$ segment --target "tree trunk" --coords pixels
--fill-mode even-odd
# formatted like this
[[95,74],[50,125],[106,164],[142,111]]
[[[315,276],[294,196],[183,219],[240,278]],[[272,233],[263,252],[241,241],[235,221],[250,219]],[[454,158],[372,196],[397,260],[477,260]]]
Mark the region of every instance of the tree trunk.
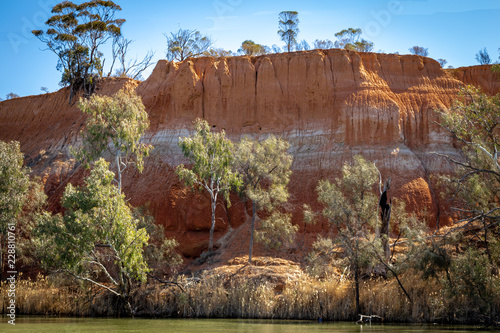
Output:
[[216,206],[217,196],[213,196],[215,197],[212,197],[212,207],[211,226],[209,236],[209,252],[212,253],[213,251],[213,240],[215,224],[215,216]]
[[3,276],[4,267],[3,256],[2,245],[3,247],[2,237],[0,234],[0,281]]
[[381,209],[381,216],[382,224],[380,233],[381,241],[383,249],[385,262],[388,263],[390,256],[389,234],[391,213],[392,204],[391,201],[387,202],[387,193],[390,187],[391,178],[389,178],[386,182],[382,193],[379,201],[379,205]]
[[256,213],[257,209],[255,201],[252,201],[252,216],[251,225],[250,238],[249,257],[248,261],[250,265],[251,264],[253,248],[254,233],[255,225]]
[[119,193],[121,193],[122,185],[122,174],[120,162],[120,156],[121,152],[118,150],[116,155],[115,158],[117,166],[118,181],[118,185]]
[[355,289],[356,307],[356,316],[360,314],[360,309],[359,290],[359,272],[358,261],[356,257],[355,262],[354,272],[355,276]]

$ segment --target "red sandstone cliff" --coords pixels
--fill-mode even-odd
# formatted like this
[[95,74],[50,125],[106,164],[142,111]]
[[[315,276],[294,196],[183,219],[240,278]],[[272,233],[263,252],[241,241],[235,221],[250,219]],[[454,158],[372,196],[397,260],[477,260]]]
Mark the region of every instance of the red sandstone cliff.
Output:
[[[446,134],[433,122],[437,120],[434,110],[449,107],[462,83],[480,83],[489,92],[498,91],[498,84],[490,82],[489,67],[478,66],[456,70],[452,75],[442,70],[437,62],[429,58],[333,50],[311,51],[255,57],[236,57],[224,59],[203,58],[177,63],[160,61],[150,77],[138,86],[137,91],[142,97],[151,121],[151,128],[144,139],[156,147],[148,160],[143,175],[131,170],[124,177],[124,191],[134,205],[148,204],[158,223],[164,224],[167,234],[180,240],[182,252],[187,256],[197,256],[207,246],[209,225],[209,202],[203,193],[190,192],[181,185],[172,170],[182,159],[177,137],[187,135],[192,121],[202,116],[216,129],[223,129],[236,141],[244,134],[262,138],[270,134],[280,135],[289,140],[294,158],[289,210],[294,212],[293,221],[301,226],[295,248],[289,255],[300,256],[316,233],[328,229],[325,225],[303,226],[300,208],[304,202],[315,205],[315,188],[320,178],[336,176],[343,162],[360,153],[377,164],[384,177],[392,177],[391,195],[407,202],[409,207],[416,210],[426,209],[431,215],[430,224],[440,215],[443,221],[447,218],[439,213],[433,188],[429,181],[430,174],[449,171],[448,165],[430,153],[437,152],[457,153]],[[78,135],[85,119],[76,107],[68,105],[67,89],[54,93],[0,102],[0,140],[19,140],[27,163],[45,182],[45,188],[51,199],[52,208],[56,208],[58,198],[68,182],[81,182],[84,172],[70,157],[68,147],[78,143]],[[235,196],[230,210],[220,204],[217,214],[225,218],[216,227],[219,245],[235,254],[246,253],[245,205]],[[125,83],[124,79],[108,79],[103,82],[98,93],[111,95]]]

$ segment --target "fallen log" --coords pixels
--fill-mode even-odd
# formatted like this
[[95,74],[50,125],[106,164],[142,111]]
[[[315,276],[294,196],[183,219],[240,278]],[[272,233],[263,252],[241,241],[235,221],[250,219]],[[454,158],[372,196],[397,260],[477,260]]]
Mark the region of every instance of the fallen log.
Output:
[[359,314],[360,318],[357,322],[359,324],[366,322],[372,323],[372,320],[378,322],[383,322],[383,317],[376,315],[365,315]]

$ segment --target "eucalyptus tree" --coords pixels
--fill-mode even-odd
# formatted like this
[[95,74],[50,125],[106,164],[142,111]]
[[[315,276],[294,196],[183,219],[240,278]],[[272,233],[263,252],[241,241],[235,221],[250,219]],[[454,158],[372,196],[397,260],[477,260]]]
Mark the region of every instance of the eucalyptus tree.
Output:
[[170,33],[170,36],[165,34],[167,41],[167,50],[166,55],[168,60],[182,61],[190,57],[197,57],[202,56],[205,52],[209,51],[213,43],[212,39],[210,37],[202,35],[198,30],[180,29],[175,33]]
[[83,138],[82,146],[72,151],[76,158],[81,161],[92,162],[98,159],[106,150],[112,155],[116,165],[118,190],[122,191],[122,174],[129,165],[135,164],[141,173],[144,166],[144,159],[149,153],[153,147],[139,141],[149,126],[149,120],[140,96],[136,94],[133,85],[128,85],[112,96],[94,95],[87,99],[80,99],[78,106],[81,111],[87,115],[86,128],[81,134]]
[[497,238],[493,236],[498,230],[498,225],[500,221],[500,169],[498,152],[500,148],[499,126],[500,122],[500,95],[490,97],[471,85],[461,90],[459,99],[455,101],[450,109],[439,112],[441,119],[441,125],[457,140],[462,144],[462,158],[439,154],[457,166],[457,176],[446,179],[453,185],[455,203],[454,208],[464,220],[472,223],[476,221],[482,223],[483,237],[482,241],[486,248],[486,252],[491,260],[492,253],[488,243],[497,243]]
[[270,51],[268,47],[264,45],[258,44],[251,40],[246,40],[242,42],[241,47],[237,52],[248,56],[255,56],[267,54]]
[[334,48],[334,43],[330,40],[329,39],[323,40],[316,39],[314,42],[313,47],[315,49],[329,49]]
[[133,311],[130,304],[132,284],[134,280],[145,282],[148,269],[143,253],[150,237],[144,228],[138,228],[139,221],[135,218],[124,196],[113,183],[114,175],[109,169],[109,163],[100,158],[94,165],[89,177],[85,181],[85,186],[76,188],[69,184],[66,188],[62,197],[62,205],[64,209],[64,215],[45,212],[39,216],[33,239],[43,264],[46,268],[66,273],[77,279],[91,283],[119,297],[122,306],[129,314]]
[[409,49],[410,53],[414,55],[424,56],[426,57],[429,55],[428,48],[425,48],[421,46],[414,46],[410,48]]
[[307,51],[311,49],[310,45],[309,44],[306,40],[302,40],[301,42],[297,44],[297,50],[300,51]]
[[481,48],[475,56],[477,62],[482,65],[486,65],[491,63],[491,59],[486,48],[483,48],[482,50]]
[[341,48],[349,50],[354,50],[360,52],[370,52],[373,48],[373,42],[368,41],[362,38],[361,37],[362,33],[362,29],[358,28],[348,28],[341,31],[335,34],[335,37],[337,37],[337,41],[335,41],[334,46],[337,48]]
[[282,11],[279,15],[279,27],[278,34],[283,42],[286,44],[287,52],[291,52],[297,43],[297,37],[299,32],[298,23],[299,25],[298,12],[296,11]]
[[318,200],[323,206],[322,216],[339,232],[336,240],[344,251],[344,255],[350,269],[354,275],[354,281],[356,305],[356,314],[359,314],[360,304],[359,288],[361,267],[369,264],[372,259],[372,242],[366,241],[373,238],[372,232],[379,222],[377,213],[379,200],[373,192],[373,188],[378,182],[378,172],[375,166],[367,161],[361,156],[356,155],[353,164],[343,164],[341,177],[332,182],[328,180],[321,180],[317,186]]
[[218,132],[211,132],[209,124],[206,120],[198,119],[194,122],[195,133],[191,136],[179,139],[179,145],[185,156],[193,166],[190,170],[182,164],[177,167],[176,172],[179,176],[188,186],[203,189],[209,193],[211,202],[211,224],[209,236],[209,252],[213,253],[213,238],[216,220],[216,206],[219,195],[223,195],[230,205],[229,195],[231,188],[239,188],[241,181],[239,175],[232,170],[234,158],[232,153],[233,149],[233,144],[226,136],[224,131]]
[[[472,317],[487,323],[493,322],[498,316],[498,300],[500,296],[500,289],[497,282],[500,269],[500,204],[500,162],[498,154],[500,147],[499,127],[500,123],[500,95],[491,96],[472,86],[462,87],[457,99],[448,110],[439,111],[442,127],[449,132],[453,139],[460,143],[461,154],[457,156],[438,154],[456,166],[455,173],[443,178],[449,186],[447,198],[451,198],[449,203],[457,218],[457,228],[451,228],[442,241],[442,254],[427,259],[423,268],[432,268],[436,271],[444,271],[447,278],[442,280],[452,299],[459,301],[465,297],[469,305],[466,312],[460,317]],[[456,254],[449,251],[450,242],[461,248]]]
[[[252,201],[252,212],[250,238],[249,259],[249,263],[251,263],[253,247],[255,225],[258,210],[263,209],[268,212],[273,212],[278,205],[287,201],[289,196],[287,186],[289,182],[291,173],[290,169],[293,158],[287,151],[289,148],[289,143],[283,139],[270,136],[265,141],[260,142],[246,138],[240,141],[235,150],[235,169],[241,175],[243,185],[241,189],[242,193]],[[290,228],[289,222],[279,224],[278,233]],[[264,225],[271,227],[272,220],[270,220]],[[270,215],[276,217],[280,215]],[[274,221],[279,220],[274,217]]]
[[[15,141],[8,143],[0,140],[0,266],[3,273],[3,252],[4,246],[9,235],[16,236],[16,222],[18,217],[21,212],[27,197],[28,190],[30,185],[29,176],[29,169],[24,166],[24,156],[20,150],[20,143]],[[10,247],[5,246],[5,248],[10,249]]]
[[91,95],[94,91],[97,79],[103,76],[103,70],[104,60],[101,48],[107,41],[121,35],[121,27],[125,20],[115,17],[117,11],[121,10],[120,6],[111,1],[92,0],[78,5],[70,1],[63,1],[52,8],[53,15],[46,21],[47,31],[33,29],[32,33],[47,46],[47,50],[53,51],[58,58],[57,69],[63,72],[60,85],[70,87],[70,104],[75,93],[82,89],[86,95]]

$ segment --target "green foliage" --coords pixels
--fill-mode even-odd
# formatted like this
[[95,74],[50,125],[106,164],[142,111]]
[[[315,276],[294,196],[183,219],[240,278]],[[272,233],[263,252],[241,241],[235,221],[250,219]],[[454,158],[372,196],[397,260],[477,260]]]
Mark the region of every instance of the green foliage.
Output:
[[286,46],[288,52],[291,52],[297,43],[297,37],[299,32],[298,23],[299,25],[298,12],[294,11],[282,11],[279,15],[279,27],[278,34],[283,42],[285,42]]
[[410,48],[409,47],[409,52],[414,55],[417,55],[426,57],[429,55],[428,50],[428,48],[426,48],[419,46],[414,46]]
[[314,42],[314,44],[313,48],[316,49],[331,49],[335,47],[333,42],[330,40],[329,39],[323,40],[316,39]]
[[255,233],[256,240],[264,245],[267,249],[277,249],[286,244],[292,243],[298,230],[298,226],[291,224],[291,214],[286,214],[275,210],[267,219],[261,220],[261,225],[259,230]]
[[458,140],[463,143],[463,160],[457,160],[447,157],[458,166],[457,175],[454,179],[448,179],[455,187],[457,202],[461,209],[463,217],[473,220],[479,220],[492,224],[500,221],[500,208],[498,204],[500,197],[500,168],[498,158],[498,150],[500,145],[498,127],[500,120],[500,96],[488,96],[482,93],[476,88],[470,86],[461,90],[460,99],[455,102],[450,110],[440,112],[442,126]]
[[174,238],[166,238],[163,225],[157,224],[154,218],[148,214],[147,207],[134,208],[133,212],[134,218],[138,219],[138,229],[144,228],[150,236],[148,245],[144,248],[144,258],[150,268],[158,270],[171,269],[176,269],[183,262],[182,258],[174,249],[180,245]]
[[[136,93],[132,86],[127,86],[112,96],[93,95],[88,99],[81,99],[78,106],[81,111],[88,115],[86,123],[86,130],[81,132],[83,139],[83,144],[81,148],[71,150],[78,160],[89,162],[97,160],[107,150],[114,156],[118,177],[118,187],[121,191],[121,176],[126,167],[131,163],[135,164],[141,173],[144,166],[144,157],[148,156],[152,146],[140,143],[140,139],[149,126],[149,119],[141,99]],[[132,156],[136,161],[129,160]]]
[[13,141],[9,143],[0,140],[0,262],[1,272],[3,272],[3,251],[7,237],[9,231],[14,233],[17,228],[17,221],[24,205],[25,205],[30,184],[29,179],[29,170],[23,166],[24,161],[24,157],[21,151],[19,142]]
[[312,246],[312,251],[307,255],[306,259],[308,264],[307,267],[308,271],[314,276],[324,278],[332,273],[331,265],[334,261],[335,257],[338,253],[335,250],[335,246],[334,242],[331,238],[323,237],[320,233],[315,241]]
[[13,98],[17,98],[21,97],[17,94],[12,92],[10,94],[9,92],[6,96],[6,100],[15,99]]
[[[64,1],[54,6],[52,10],[53,15],[45,22],[48,27],[46,31],[38,30],[33,30],[32,33],[47,46],[47,49],[55,53],[58,58],[58,70],[62,71],[61,85],[65,86],[70,85],[72,93],[83,88],[85,92],[90,95],[95,87],[95,77],[102,77],[103,54],[99,49],[108,40],[121,34],[120,27],[126,20],[115,18],[115,13],[122,9],[112,1],[91,0],[78,5],[70,1]],[[70,103],[73,98],[70,94]]]
[[[456,175],[449,177],[442,177],[449,182],[453,207],[462,219],[463,224],[444,238],[442,247],[429,251],[424,257],[424,275],[438,277],[443,270],[446,274],[445,284],[449,297],[458,303],[465,300],[468,306],[454,314],[490,324],[498,314],[496,302],[500,294],[500,286],[497,276],[500,262],[499,239],[500,231],[498,223],[500,219],[499,195],[500,187],[500,170],[498,157],[499,141],[498,125],[500,121],[500,95],[488,96],[475,87],[469,86],[462,89],[458,100],[454,102],[451,110],[439,111],[442,126],[457,140],[461,143],[463,155],[459,159],[441,154],[456,166]],[[443,246],[445,241],[449,244],[454,245],[457,253],[454,257],[450,252],[450,247]],[[467,234],[466,230],[473,230],[473,238]]]
[[451,279],[447,285],[448,297],[459,300],[461,298],[467,299],[468,307],[461,313],[455,314],[462,317],[473,317],[478,321],[490,324],[495,321],[498,315],[498,310],[495,306],[500,296],[500,280],[491,271],[491,266],[486,255],[479,250],[468,248],[464,253],[459,255],[452,263],[450,269]]
[[211,201],[212,215],[209,242],[209,251],[213,251],[213,233],[215,225],[215,213],[216,205],[219,194],[223,194],[229,205],[229,192],[232,187],[239,188],[241,181],[239,175],[232,170],[234,158],[232,153],[233,149],[233,144],[226,136],[224,131],[217,133],[210,131],[210,127],[207,121],[198,119],[194,122],[195,132],[193,136],[182,138],[179,139],[179,145],[183,152],[185,157],[188,158],[192,165],[191,169],[187,168],[182,164],[177,167],[176,172],[183,181],[189,186],[207,190],[210,195]]
[[254,41],[250,40],[245,40],[244,42],[243,40],[241,47],[237,52],[248,56],[256,56],[263,55],[269,53],[269,49],[266,45],[256,44]]
[[446,249],[442,246],[433,242],[430,246],[426,245],[422,246],[418,258],[417,264],[416,268],[422,272],[422,277],[425,281],[430,278],[439,278],[442,272],[448,272],[452,263],[452,258]]
[[316,190],[318,194],[318,201],[323,205],[322,216],[339,231],[335,242],[343,249],[345,259],[354,275],[354,279],[356,295],[356,310],[359,314],[359,277],[361,268],[370,265],[373,258],[370,253],[374,246],[380,247],[378,240],[374,236],[372,232],[380,222],[378,216],[378,198],[373,192],[373,188],[378,182],[378,171],[374,165],[368,162],[362,156],[356,155],[352,165],[345,163],[342,169],[342,177],[336,179],[333,183],[327,180],[320,180]]
[[491,59],[488,53],[486,48],[482,48],[484,49],[479,50],[477,54],[475,56],[477,62],[482,65],[486,65],[491,63]]
[[274,214],[266,220],[262,221],[258,239],[264,242],[265,246],[274,247],[283,243],[278,237],[281,229],[283,239],[288,239],[289,243],[295,227],[291,225],[289,215],[273,212],[275,208],[288,200],[289,195],[287,187],[291,174],[292,156],[288,153],[289,143],[281,138],[277,138],[271,135],[265,140],[260,142],[246,138],[240,141],[236,148],[234,155],[236,172],[240,175],[243,183],[242,193],[252,201],[253,208],[250,241],[249,262],[251,262],[253,242],[253,236],[258,210],[263,209]]
[[237,172],[241,175],[243,183],[243,191],[246,197],[257,203],[259,209],[263,208],[270,211],[276,206],[287,201],[289,196],[287,188],[291,174],[291,167],[293,158],[287,151],[289,148],[289,143],[285,140],[270,135],[266,140],[260,142],[246,138],[240,141],[235,150],[235,165]]
[[[113,184],[114,174],[108,170],[109,163],[100,158],[95,164],[89,176],[85,181],[85,187],[76,188],[69,184],[66,188],[62,198],[62,205],[64,209],[64,215],[58,214],[53,216],[49,213],[40,214],[34,240],[44,266],[53,269],[68,273],[79,279],[96,284],[123,298],[128,298],[132,279],[145,281],[148,268],[143,255],[143,249],[147,244],[149,237],[147,231],[143,228],[138,228],[138,223],[124,197]],[[97,282],[98,277],[105,277],[106,285]]]
[[327,180],[321,180],[317,186],[318,199],[325,207],[322,214],[326,218],[336,226],[339,231],[356,234],[366,227],[375,227],[377,221],[377,211],[378,199],[373,192],[374,185],[378,183],[378,173],[373,164],[368,162],[361,156],[358,155],[354,156],[354,165],[344,164],[342,171],[342,178],[337,178],[334,184]]
[[299,43],[297,43],[296,48],[297,51],[307,51],[311,49],[310,45],[309,44],[306,40],[303,40]]
[[204,52],[203,55],[217,58],[221,58],[228,57],[233,55],[233,52],[229,50],[227,50],[220,48],[212,48],[209,50]]
[[445,68],[443,67],[447,64],[447,60],[442,58],[438,59],[437,60],[442,68]]
[[24,156],[20,150],[20,146],[19,142],[13,141],[9,143],[0,140],[0,232],[2,236],[6,233],[8,223],[15,223],[20,213],[25,202],[27,193],[29,188],[29,170],[23,166],[24,162]]
[[414,214],[407,214],[405,203],[395,199],[393,205],[393,215],[398,224],[399,232],[398,239],[404,239],[403,243],[406,248],[403,254],[400,254],[395,262],[389,262],[390,268],[396,273],[400,273],[411,268],[416,268],[421,270],[425,276],[424,279],[431,276],[424,272],[427,266],[425,257],[427,256],[429,251],[435,253],[440,253],[440,245],[432,241],[432,249],[427,243],[427,236],[429,231],[425,220],[417,218]]
[[359,28],[355,29],[353,28],[349,28],[341,31],[335,34],[338,40],[334,42],[334,47],[338,48],[342,48],[348,50],[352,50],[360,52],[370,52],[373,48],[373,42],[370,42],[364,39],[359,39],[363,31]]
[[180,29],[175,33],[171,33],[169,37],[166,33],[165,36],[167,39],[167,49],[166,56],[168,60],[182,61],[190,57],[199,57],[209,50],[213,44],[213,42],[210,37],[202,35],[198,30]]
[[26,193],[25,201],[22,210],[18,216],[16,222],[17,223],[15,232],[16,234],[16,258],[18,262],[25,266],[35,264],[37,264],[36,251],[31,240],[36,223],[37,216],[43,212],[46,206],[47,196],[44,191],[44,186],[40,178],[35,178],[29,182],[29,187]]

